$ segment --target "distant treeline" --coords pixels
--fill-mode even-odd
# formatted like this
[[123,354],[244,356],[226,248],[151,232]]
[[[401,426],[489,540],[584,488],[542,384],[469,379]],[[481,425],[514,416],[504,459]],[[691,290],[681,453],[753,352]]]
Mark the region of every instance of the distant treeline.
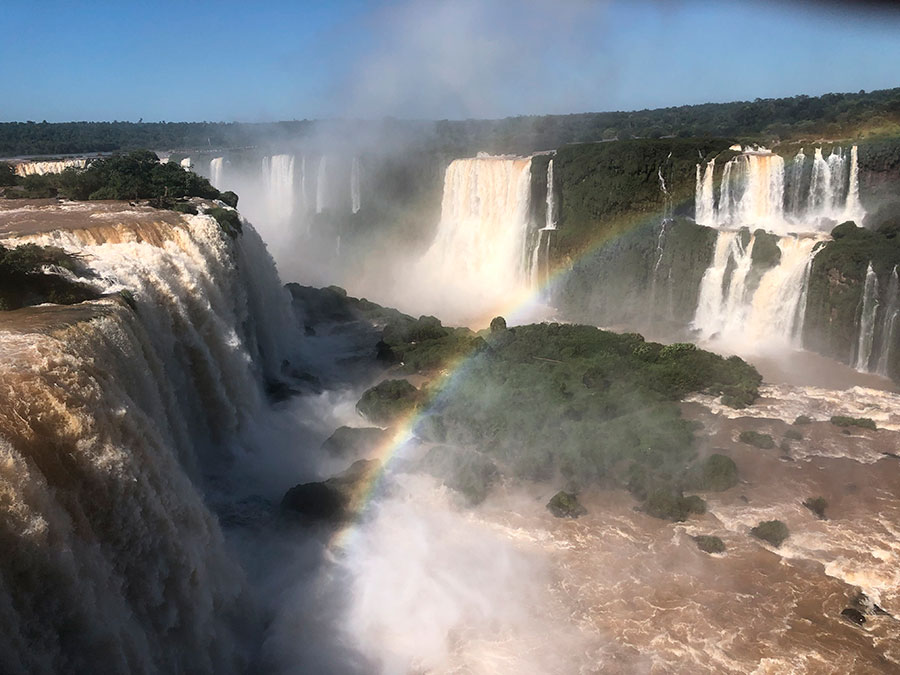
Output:
[[26,122],[0,123],[0,156],[47,155],[121,151],[142,148],[168,149],[229,148],[273,145],[322,133],[345,139],[355,137],[423,142],[432,149],[455,154],[486,150],[497,152],[527,152],[557,148],[569,143],[631,138],[690,137],[749,137],[766,140],[833,139],[850,137],[900,135],[900,88],[865,93],[831,94],[815,97],[800,95],[787,98],[676,107],[637,111],[513,117],[500,120],[479,120],[423,122],[389,119],[377,121],[295,121],[261,124],[200,122],[192,123],[72,122],[68,123]]

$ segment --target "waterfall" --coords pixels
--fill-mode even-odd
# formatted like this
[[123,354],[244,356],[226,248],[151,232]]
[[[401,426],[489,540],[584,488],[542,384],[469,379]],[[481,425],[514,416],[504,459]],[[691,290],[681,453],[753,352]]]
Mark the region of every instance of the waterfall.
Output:
[[55,161],[32,161],[20,162],[16,164],[14,170],[17,175],[23,177],[31,175],[40,175],[60,173],[69,168],[74,168],[81,169],[86,167],[88,163],[86,159],[70,159]]
[[550,159],[548,163],[546,181],[547,181],[546,200],[546,209],[545,230],[556,230],[556,216],[555,201],[553,159]]
[[[783,235],[792,232],[819,232],[828,230],[846,217],[859,221],[864,215],[859,199],[857,147],[853,145],[848,156],[841,148],[834,148],[826,159],[821,148],[816,148],[811,160],[800,149],[786,169],[783,158],[763,148],[744,151],[727,162],[722,172],[717,204],[714,193],[715,159],[711,160],[704,166],[697,164],[695,198],[695,222],[717,228],[759,227]],[[803,194],[805,174],[810,176],[807,192]]]
[[277,223],[287,222],[291,219],[294,209],[294,172],[295,158],[291,155],[282,154],[263,158],[262,165],[268,218]]
[[815,238],[790,236],[779,238],[778,245],[781,255],[779,263],[758,275],[753,272],[753,251],[758,235],[750,235],[745,245],[746,231],[719,231],[713,260],[702,278],[698,303],[692,325],[706,339],[717,337],[738,344],[754,344],[762,340],[774,339],[780,343],[797,345],[801,336],[809,272],[815,246],[819,240]]
[[328,164],[326,155],[322,155],[319,162],[316,180],[316,203],[315,210],[317,214],[322,213],[327,207],[326,201],[327,199],[327,172]]
[[180,162],[180,166],[186,169],[191,169],[192,165],[190,157],[184,157]]
[[353,157],[351,167],[350,182],[351,204],[351,212],[354,214],[358,213],[360,209],[360,163],[358,157]]
[[[310,194],[308,184],[308,177],[306,156],[304,154],[301,158],[300,181],[300,191],[301,209],[304,214],[307,214],[310,209]],[[307,233],[309,232],[309,226],[310,222],[308,218],[306,219]]]
[[530,273],[534,266],[533,251],[527,251],[530,205],[531,177],[531,158],[512,158],[480,155],[476,158],[453,160],[445,172],[440,224],[432,245],[417,265],[417,272],[432,280],[430,286],[442,295],[439,302],[461,316],[488,313],[509,305],[511,300],[527,292],[530,286]]
[[873,349],[876,321],[875,321],[878,310],[878,286],[877,277],[870,261],[867,269],[861,306],[859,324],[859,333],[856,351],[856,358],[853,366],[859,371],[868,372]]
[[848,220],[853,220],[860,224],[864,215],[859,196],[858,157],[858,148],[854,145],[851,149],[851,160],[849,172],[849,183],[847,197],[844,212],[844,218]]
[[224,189],[223,184],[224,157],[218,157],[211,160],[209,166],[209,175],[211,184],[216,188],[220,190]]
[[7,505],[0,513],[4,552],[0,559],[0,647],[4,672],[92,672],[102,663],[104,672],[245,672],[243,640],[253,620],[242,598],[243,576],[229,557],[220,529],[189,476],[229,462],[233,442],[260,415],[262,378],[278,374],[295,332],[288,300],[262,242],[248,224],[237,241],[228,238],[208,215],[140,222],[126,211],[119,220],[89,221],[84,228],[18,237],[5,245],[29,242],[63,247],[91,264],[91,281],[110,294],[125,287],[133,292],[135,310],[113,297],[69,307],[50,306],[21,310],[0,329],[0,381],[14,385],[0,388],[0,494]]
[[877,374],[887,377],[890,375],[890,359],[897,336],[896,331],[898,316],[900,312],[900,278],[898,278],[898,269],[895,265],[890,276],[886,297],[885,309],[881,334],[881,343],[879,357],[876,368]]
[[700,224],[710,226],[715,226],[716,222],[715,214],[714,195],[714,183],[713,183],[715,164],[715,159],[711,159],[703,169],[699,163],[696,169],[696,177],[695,221]]

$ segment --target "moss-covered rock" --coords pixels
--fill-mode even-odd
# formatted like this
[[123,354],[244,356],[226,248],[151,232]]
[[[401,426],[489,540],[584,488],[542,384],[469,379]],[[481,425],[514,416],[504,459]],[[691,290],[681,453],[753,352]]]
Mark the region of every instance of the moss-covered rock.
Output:
[[812,418],[806,415],[799,415],[792,424],[800,426],[810,424],[813,422]]
[[699,549],[707,553],[713,554],[724,553],[726,550],[725,544],[720,537],[709,535],[700,535],[692,537]]
[[789,531],[786,525],[781,521],[775,520],[761,522],[755,527],[750,530],[751,535],[757,538],[765,541],[777,548],[789,537]]
[[233,238],[237,237],[242,231],[242,223],[240,217],[236,210],[217,207],[213,207],[206,210],[206,215],[212,216],[217,222],[224,232]]
[[802,505],[811,511],[818,518],[823,520],[826,519],[825,511],[828,505],[827,500],[820,496],[808,498],[802,502]]
[[771,435],[750,430],[746,430],[739,433],[739,441],[761,449],[773,449],[775,446],[775,442]]
[[793,429],[787,429],[784,433],[784,438],[788,440],[797,441],[803,440],[803,434],[799,430]]
[[357,411],[372,423],[383,426],[389,426],[414,412],[422,400],[419,390],[406,380],[399,379],[386,380],[367,390],[356,404]]
[[692,514],[702,514],[706,512],[706,505],[703,499],[696,496],[685,497],[680,494],[664,488],[660,488],[650,493],[642,507],[643,511],[654,517],[677,522],[686,520]]
[[306,519],[339,522],[354,518],[361,509],[370,486],[382,468],[378,460],[357,460],[343,473],[323,481],[300,484],[287,491],[282,500],[281,506],[286,512],[301,516]]
[[562,518],[577,518],[587,513],[587,510],[579,502],[576,494],[564,491],[559,491],[547,503],[546,507],[555,517]]

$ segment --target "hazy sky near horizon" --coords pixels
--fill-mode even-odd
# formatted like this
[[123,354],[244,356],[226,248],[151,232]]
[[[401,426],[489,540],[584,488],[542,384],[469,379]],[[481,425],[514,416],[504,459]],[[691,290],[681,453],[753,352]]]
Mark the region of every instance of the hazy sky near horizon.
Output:
[[573,0],[429,0],[300,2],[192,1],[122,2],[46,0],[5,4],[0,22],[0,62],[4,76],[0,120],[259,121],[331,117],[462,118],[635,109],[900,86],[900,12],[885,8],[888,4],[819,2],[659,0],[605,1]]

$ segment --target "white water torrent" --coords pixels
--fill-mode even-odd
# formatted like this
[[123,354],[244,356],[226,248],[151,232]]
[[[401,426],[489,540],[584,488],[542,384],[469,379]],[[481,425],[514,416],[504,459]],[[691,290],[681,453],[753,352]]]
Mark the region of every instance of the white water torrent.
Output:
[[87,261],[96,275],[86,279],[111,294],[125,287],[133,292],[135,310],[113,297],[69,307],[39,307],[20,311],[38,326],[10,317],[0,330],[0,380],[9,385],[0,389],[0,498],[7,506],[0,513],[4,550],[0,563],[0,670],[5,673],[93,672],[102,662],[104,672],[245,672],[243,650],[252,611],[242,601],[243,577],[228,553],[219,526],[189,476],[230,461],[232,445],[260,414],[262,377],[277,374],[295,333],[289,302],[260,239],[247,224],[238,240],[226,237],[211,216],[157,217],[149,208],[140,221],[135,211],[95,212],[85,208],[83,228],[20,236],[3,244],[35,243],[62,247]]
[[868,372],[874,344],[876,317],[878,310],[878,283],[876,274],[870,262],[866,274],[860,312],[858,341],[856,347],[856,357],[853,365],[859,371]]
[[293,155],[282,154],[263,158],[262,163],[268,218],[277,223],[284,223],[290,221],[294,211],[294,171],[295,159]]
[[552,158],[548,163],[546,181],[547,181],[546,200],[546,209],[545,230],[556,230],[556,211],[555,200],[554,177],[554,163]]
[[702,278],[697,308],[692,324],[704,339],[721,339],[737,345],[754,346],[762,341],[797,346],[801,335],[808,277],[814,247],[820,240],[812,237],[782,237],[777,241],[781,256],[779,263],[766,271],[757,280],[753,273],[752,255],[757,235],[750,235],[746,245],[742,242],[747,233],[723,230],[719,232],[713,261]]
[[443,192],[441,218],[434,242],[416,266],[417,272],[430,280],[429,284],[420,284],[437,290],[441,297],[433,306],[447,307],[454,318],[482,319],[510,304],[528,292],[530,285],[531,252],[527,251],[530,201],[531,158],[480,156],[475,158],[454,160],[446,169]]
[[17,163],[14,170],[17,175],[23,177],[31,175],[42,175],[60,173],[69,168],[81,169],[87,167],[87,160],[83,158],[77,159],[69,159],[54,161],[29,161]]
[[361,207],[360,186],[360,163],[358,157],[353,157],[351,166],[350,181],[351,207],[351,211],[354,215],[359,212]]
[[216,188],[220,190],[224,189],[223,185],[224,159],[223,157],[218,157],[211,160],[209,166],[209,179],[211,184]]
[[[864,214],[859,198],[857,146],[853,146],[848,157],[841,148],[834,148],[826,158],[821,148],[816,148],[812,161],[800,150],[787,168],[782,157],[763,148],[745,151],[729,160],[723,169],[717,197],[714,183],[715,159],[697,167],[695,206],[695,219],[698,223],[718,228],[737,228],[745,225],[752,229],[761,228],[780,234],[827,231],[837,223],[849,218],[860,221]],[[808,190],[803,195],[803,175],[809,175]],[[788,179],[791,189],[784,188]]]
[[876,373],[886,377],[890,375],[890,360],[897,335],[896,331],[900,309],[900,279],[896,265],[891,272],[886,295],[885,309],[882,328],[880,353],[876,368]]

